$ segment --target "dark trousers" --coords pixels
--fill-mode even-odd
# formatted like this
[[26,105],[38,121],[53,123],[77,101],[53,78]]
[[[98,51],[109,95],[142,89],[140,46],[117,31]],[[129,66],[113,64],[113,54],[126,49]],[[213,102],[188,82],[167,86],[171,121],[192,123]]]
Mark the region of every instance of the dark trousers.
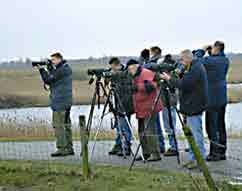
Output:
[[211,109],[206,112],[206,129],[210,143],[210,154],[220,154],[224,155],[226,153],[227,145],[227,135],[226,130],[225,119],[226,105],[213,109]]
[[141,119],[140,117],[138,120],[138,131],[140,139],[142,150],[144,156],[148,156],[152,154],[159,156],[160,156],[159,139],[158,141],[157,130],[157,114],[154,114],[151,119],[150,126],[145,129],[146,125],[147,126],[149,119],[150,118]]

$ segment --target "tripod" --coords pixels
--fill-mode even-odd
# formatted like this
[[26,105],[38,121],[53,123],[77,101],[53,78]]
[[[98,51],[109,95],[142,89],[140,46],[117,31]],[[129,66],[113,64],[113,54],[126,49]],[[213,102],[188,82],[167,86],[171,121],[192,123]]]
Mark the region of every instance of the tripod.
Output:
[[153,104],[151,115],[148,120],[147,124],[144,129],[143,133],[140,138],[141,139],[134,156],[130,166],[129,170],[132,170],[136,158],[138,153],[141,146],[142,139],[145,137],[145,132],[147,128],[149,128],[150,125],[152,120],[152,116],[156,114],[155,109],[158,103],[161,98],[163,91],[167,104],[168,111],[169,123],[170,127],[172,130],[172,136],[174,137],[176,149],[177,156],[177,160],[178,164],[180,164],[180,160],[178,146],[175,132],[175,128],[173,123],[171,110],[170,105],[170,89],[168,83],[164,81],[155,100],[154,105]]
[[[106,110],[108,106],[111,113],[113,113],[114,116],[117,122],[118,133],[120,133],[122,149],[122,153],[125,159],[126,157],[126,152],[125,148],[126,144],[127,136],[124,132],[123,129],[120,124],[120,117],[122,117],[126,120],[125,121],[129,128],[133,138],[136,142],[136,139],[130,123],[127,114],[124,112],[120,112],[122,111],[125,111],[120,98],[114,87],[113,86],[110,90],[108,96],[107,94],[107,99],[104,105],[104,107],[103,109],[100,123],[95,134],[94,141],[94,143],[91,154],[91,159],[94,153],[98,135],[102,126],[103,120],[106,114]],[[113,104],[112,98],[114,99],[114,103],[117,102],[115,103],[117,104]],[[120,109],[121,111],[119,111],[119,107]],[[133,155],[132,151],[131,152]]]

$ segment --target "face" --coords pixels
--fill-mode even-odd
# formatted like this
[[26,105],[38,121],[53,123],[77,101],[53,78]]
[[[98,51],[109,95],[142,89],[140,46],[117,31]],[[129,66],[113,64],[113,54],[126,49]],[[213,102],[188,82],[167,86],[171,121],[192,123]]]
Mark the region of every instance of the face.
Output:
[[130,65],[128,68],[129,73],[133,76],[136,74],[138,66],[134,64],[135,65]]
[[111,68],[113,72],[117,72],[121,70],[121,65],[119,64],[113,63],[112,65],[111,63]]
[[219,52],[219,48],[215,46],[213,46],[212,49],[211,53],[213,54],[211,55],[217,55]]
[[182,64],[184,64],[186,66],[190,65],[192,62],[192,58],[189,57],[185,55],[181,55],[181,59],[180,59]]
[[62,60],[59,58],[55,57],[51,57],[51,61],[53,65],[57,65],[61,63]]

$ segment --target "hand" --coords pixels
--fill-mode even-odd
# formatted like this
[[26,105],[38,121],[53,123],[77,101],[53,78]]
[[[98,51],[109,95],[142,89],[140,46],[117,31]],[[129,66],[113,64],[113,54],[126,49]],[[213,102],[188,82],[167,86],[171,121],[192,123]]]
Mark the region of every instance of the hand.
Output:
[[212,46],[210,45],[205,45],[205,47],[204,45],[202,49],[205,51],[207,51],[208,47]]
[[37,67],[36,68],[39,70],[41,67],[39,64],[35,66]]
[[171,76],[168,74],[164,72],[161,74],[160,75],[161,79],[168,81],[171,79]]

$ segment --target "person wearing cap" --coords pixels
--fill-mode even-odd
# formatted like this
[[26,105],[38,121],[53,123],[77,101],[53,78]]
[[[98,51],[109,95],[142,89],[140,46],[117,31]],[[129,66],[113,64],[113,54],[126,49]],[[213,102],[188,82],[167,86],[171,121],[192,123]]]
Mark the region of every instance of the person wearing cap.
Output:
[[216,41],[212,47],[211,52],[208,56],[205,56],[211,46],[206,46],[202,49],[197,49],[199,50],[194,51],[195,56],[203,63],[206,69],[208,77],[208,81],[209,95],[208,106],[206,114],[206,129],[210,143],[210,151],[207,157],[207,161],[215,161],[226,160],[227,138],[225,120],[225,116],[227,101],[227,75],[229,67],[229,60],[226,56],[224,52],[225,48],[225,44],[220,41]]
[[[127,65],[129,73],[133,76],[133,91],[134,109],[136,116],[138,120],[138,130],[144,159],[148,161],[157,161],[161,160],[160,153],[159,143],[157,133],[157,115],[162,109],[162,102],[160,99],[154,109],[154,106],[158,91],[158,87],[155,78],[156,74],[140,65],[136,60],[132,59],[128,61]],[[142,160],[142,157],[137,157],[136,160]],[[149,121],[149,127],[147,125]]]
[[[127,116],[130,121],[131,116],[133,113],[133,103],[132,92],[130,87],[132,83],[132,80],[128,72],[125,68],[121,63],[118,57],[112,57],[109,62],[113,76],[111,79],[111,86],[114,87],[116,92],[119,97],[119,101],[115,97],[115,104],[118,111],[119,112],[127,115]],[[109,153],[109,155],[113,155],[122,156],[125,154],[125,156],[129,156],[131,153],[131,145],[132,133],[130,128],[125,118],[125,116],[118,115],[115,121],[114,129],[115,127],[116,129],[116,135],[115,144]],[[122,133],[124,136],[124,145],[122,145]]]

